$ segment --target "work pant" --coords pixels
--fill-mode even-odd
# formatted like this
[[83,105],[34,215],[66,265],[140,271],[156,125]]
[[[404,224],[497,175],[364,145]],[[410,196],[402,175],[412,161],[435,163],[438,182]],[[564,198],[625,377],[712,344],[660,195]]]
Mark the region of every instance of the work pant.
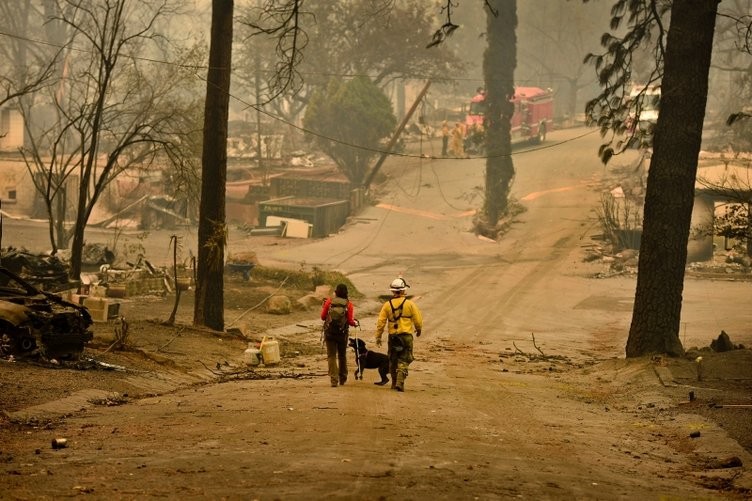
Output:
[[414,360],[413,355],[413,335],[409,333],[402,333],[398,334],[389,335],[388,348],[390,375],[392,379],[392,387],[403,388],[405,380],[408,375],[408,366]]
[[325,337],[325,343],[327,351],[328,371],[332,386],[337,386],[337,384],[345,384],[348,372],[347,367],[347,335],[341,338]]

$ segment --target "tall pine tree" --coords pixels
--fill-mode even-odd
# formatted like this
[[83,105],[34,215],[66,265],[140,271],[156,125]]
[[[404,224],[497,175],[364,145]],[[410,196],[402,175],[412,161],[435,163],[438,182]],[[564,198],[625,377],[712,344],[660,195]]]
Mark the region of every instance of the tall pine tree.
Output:
[[201,197],[199,213],[198,250],[194,312],[194,325],[207,327],[217,330],[224,330],[224,303],[223,292],[224,250],[226,243],[225,199],[227,164],[227,143],[233,26],[233,0],[212,0],[212,13],[211,39],[205,108],[203,143]]
[[683,289],[695,183],[708,90],[708,79],[716,18],[719,0],[673,0],[665,53],[660,112],[654,131],[653,150],[647,181],[642,238],[638,265],[639,269],[633,315],[625,355],[632,357],[653,353],[682,354],[683,350],[679,337]]
[[484,53],[483,67],[486,90],[486,146],[487,152],[485,190],[486,195],[483,213],[484,219],[479,225],[480,232],[493,239],[498,233],[497,222],[508,212],[510,188],[515,174],[511,153],[511,119],[514,112],[514,105],[511,101],[515,93],[514,74],[516,66],[516,41],[517,11],[516,0],[488,0],[486,4],[488,45]]

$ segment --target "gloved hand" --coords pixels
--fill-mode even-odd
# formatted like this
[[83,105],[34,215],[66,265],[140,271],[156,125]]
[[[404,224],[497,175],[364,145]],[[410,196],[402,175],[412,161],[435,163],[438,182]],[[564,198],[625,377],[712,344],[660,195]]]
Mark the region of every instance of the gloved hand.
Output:
[[419,337],[421,336],[421,332],[423,332],[419,329],[417,329],[416,332],[416,336]]

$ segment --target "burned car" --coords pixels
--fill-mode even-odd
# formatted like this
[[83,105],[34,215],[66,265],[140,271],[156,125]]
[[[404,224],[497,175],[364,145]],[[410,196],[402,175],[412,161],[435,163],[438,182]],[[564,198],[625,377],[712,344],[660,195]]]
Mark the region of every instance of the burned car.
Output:
[[55,255],[37,254],[31,253],[23,249],[10,248],[1,249],[0,266],[21,277],[29,283],[40,289],[48,291],[64,290],[71,287],[68,277],[68,265]]
[[19,356],[37,354],[49,359],[71,359],[80,357],[86,343],[92,340],[93,334],[89,329],[93,322],[91,316],[85,307],[66,301],[54,294],[40,290],[6,268],[0,267],[0,356],[12,355]]

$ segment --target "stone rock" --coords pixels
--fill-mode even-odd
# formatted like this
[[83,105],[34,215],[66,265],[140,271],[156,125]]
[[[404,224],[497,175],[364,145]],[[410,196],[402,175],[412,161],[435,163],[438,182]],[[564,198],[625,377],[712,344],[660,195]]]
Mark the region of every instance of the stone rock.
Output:
[[622,259],[626,261],[636,258],[638,251],[634,249],[623,249],[617,256]]
[[282,295],[273,295],[266,303],[266,312],[271,314],[284,315],[290,314],[292,310],[292,305],[291,301],[288,296]]
[[312,293],[298,299],[296,302],[299,305],[305,310],[309,310],[320,309],[324,300],[317,295],[318,294]]

